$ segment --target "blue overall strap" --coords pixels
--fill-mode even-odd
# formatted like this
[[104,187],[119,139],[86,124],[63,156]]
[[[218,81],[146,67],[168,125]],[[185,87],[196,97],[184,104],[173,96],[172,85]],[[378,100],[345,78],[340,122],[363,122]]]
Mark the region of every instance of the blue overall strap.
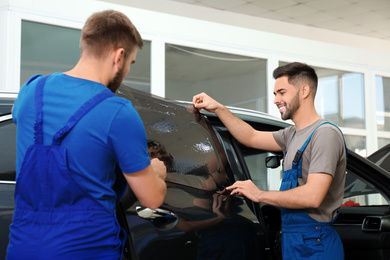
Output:
[[48,75],[40,78],[38,82],[36,87],[34,101],[35,109],[35,113],[34,134],[34,144],[43,144],[43,127],[42,129],[43,120],[42,122],[43,114],[42,110],[43,104],[43,88],[48,77]]
[[81,106],[69,119],[65,125],[65,126],[55,133],[53,137],[53,145],[60,145],[63,139],[84,115],[85,115],[97,105],[101,102],[107,98],[114,96],[113,92],[107,91],[103,91],[105,92],[100,93],[93,97]]
[[[341,130],[335,125],[329,122],[323,122],[323,123],[316,127],[308,138],[299,150],[297,150],[297,152],[294,158],[293,163],[293,167],[297,166],[302,159],[302,155],[307,145],[310,141],[315,131],[321,126],[325,124],[330,124],[336,127],[341,133],[342,134]],[[345,139],[344,141],[345,149],[346,149],[346,153],[348,156],[348,150],[346,146]],[[301,177],[301,173],[301,172],[300,170],[298,174],[300,175],[300,176],[297,177]]]
[[[288,149],[292,142],[295,137],[296,133],[296,132],[295,130],[292,138],[290,141],[288,146],[287,147],[286,151],[284,151],[283,156],[282,171],[284,171],[284,161],[288,151]],[[293,167],[295,166],[293,165],[292,165]]]

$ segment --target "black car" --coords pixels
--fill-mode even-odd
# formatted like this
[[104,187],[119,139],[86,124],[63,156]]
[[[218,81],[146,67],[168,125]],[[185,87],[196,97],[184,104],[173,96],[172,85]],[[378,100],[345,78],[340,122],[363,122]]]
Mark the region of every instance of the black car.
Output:
[[[281,154],[247,148],[235,140],[215,115],[207,113],[200,114],[192,109],[191,104],[169,101],[122,85],[117,94],[131,101],[143,120],[147,134],[149,155],[164,160],[168,170],[167,184],[168,190],[166,199],[159,209],[151,210],[142,206],[128,187],[117,210],[118,219],[129,235],[123,259],[280,259],[280,209],[263,203],[254,203],[244,197],[227,195],[223,189],[238,180],[252,179],[261,189],[266,190],[279,184],[269,183],[276,179],[280,181],[281,171],[279,166]],[[390,173],[372,162],[377,162],[387,169],[389,164],[383,163],[389,150],[372,155],[368,160],[351,151],[348,156],[344,204],[334,225],[344,244],[346,259],[390,259],[390,216],[388,200],[390,196]],[[12,220],[14,205],[13,195],[15,187],[15,149],[16,129],[10,113],[0,116],[0,258],[4,259],[8,242],[9,226]],[[289,126],[284,122],[266,114],[240,109],[232,109],[235,114],[259,130],[273,131]],[[271,173],[278,177],[270,178]]]

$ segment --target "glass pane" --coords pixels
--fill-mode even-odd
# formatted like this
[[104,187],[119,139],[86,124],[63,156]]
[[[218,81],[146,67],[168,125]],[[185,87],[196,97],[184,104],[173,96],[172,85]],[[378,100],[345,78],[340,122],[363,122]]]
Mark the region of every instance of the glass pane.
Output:
[[379,76],[376,76],[375,81],[376,79],[376,111],[377,123],[378,131],[390,131],[390,78],[383,77]]
[[[53,73],[66,71],[74,67],[78,61],[80,54],[79,43],[81,34],[80,30],[57,26],[26,21],[22,21],[21,61],[21,86],[32,76],[36,74],[41,74],[45,75]],[[137,52],[136,64],[131,65],[130,71],[124,80],[123,83],[129,86],[146,92],[150,92],[150,49],[151,43],[145,40],[143,49]]]
[[346,180],[344,192],[344,197],[342,206],[371,206],[384,205],[388,205],[386,200],[376,189],[372,187],[364,181],[358,178],[357,176],[350,172],[347,172],[346,176]]
[[214,141],[216,137],[212,135],[207,126],[199,116],[188,111],[186,106],[181,105],[158,98],[154,98],[151,94],[121,86],[119,95],[131,100],[143,121],[148,139],[148,151],[151,158],[158,158],[164,162],[167,168],[168,174],[167,181],[209,191],[222,190],[222,187],[226,187],[230,182],[226,172],[227,163],[219,152],[223,148],[216,146],[220,143]]
[[378,149],[379,149],[389,144],[390,144],[390,139],[382,138],[378,138]]
[[21,86],[32,76],[36,74],[46,75],[56,72],[66,71],[74,67],[78,60],[80,55],[79,42],[81,33],[80,30],[44,24],[26,21],[22,21],[21,58]]
[[250,155],[244,157],[249,171],[251,175],[252,179],[252,180],[256,185],[258,187],[262,190],[268,190],[267,179],[267,169],[265,166],[265,159],[267,155],[267,153],[262,153],[260,154]]
[[353,151],[364,157],[368,156],[367,155],[366,144],[366,137],[360,136],[356,136],[344,135],[347,147],[348,147],[348,149]]
[[151,89],[150,85],[151,69],[151,41],[144,41],[144,45],[142,49],[137,52],[136,62],[131,65],[129,72],[123,81],[123,84],[142,91],[150,93],[150,89]]
[[1,229],[0,236],[0,259],[6,259],[6,255],[7,247],[9,240],[9,227],[12,221],[12,217],[14,210],[14,196],[15,184],[8,184],[0,183],[0,231]]
[[267,108],[266,97],[266,60],[255,58],[186,47],[166,44],[166,97],[171,99],[192,101],[192,96],[201,92],[205,92],[225,105],[252,109],[265,112]]
[[0,142],[0,180],[15,181],[15,172],[16,150],[16,126],[11,119],[10,119],[0,123],[0,137],[1,135]]
[[364,99],[364,85],[363,74],[359,73],[352,73],[341,71],[315,67],[318,77],[318,87],[315,104],[317,111],[320,116],[332,122],[341,127],[361,128],[365,128]]
[[12,110],[13,105],[14,101],[14,99],[12,98],[0,98],[0,115],[7,113],[10,113]]
[[266,157],[270,156],[274,156],[274,154],[265,152],[258,150],[259,153],[255,153],[251,152],[248,154],[245,153],[248,151],[242,150],[246,164],[253,182],[258,187],[262,190],[279,190],[281,181],[282,173],[282,167],[280,166],[274,169],[267,168],[265,163],[266,161]]
[[340,121],[339,125],[344,127],[361,128],[365,128],[365,123],[364,100],[364,79],[363,74],[359,73],[343,73],[341,77],[342,81],[340,87],[342,91],[341,95],[342,99],[341,102],[342,106],[342,110],[340,114]]
[[[317,111],[320,116],[341,127],[357,128],[361,129],[365,128],[364,95],[364,79],[363,74],[330,69],[318,67],[313,67],[316,71],[318,78],[318,87],[315,100],[315,104]],[[280,65],[288,64],[285,62],[280,62]]]

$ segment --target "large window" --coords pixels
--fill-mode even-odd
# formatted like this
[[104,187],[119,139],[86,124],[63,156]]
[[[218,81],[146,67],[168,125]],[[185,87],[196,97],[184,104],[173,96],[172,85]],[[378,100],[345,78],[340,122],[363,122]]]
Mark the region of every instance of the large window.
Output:
[[379,76],[376,76],[375,80],[376,84],[376,111],[377,127],[378,131],[390,131],[390,101],[389,103],[390,97],[390,78],[383,77]]
[[81,35],[80,30],[26,21],[22,21],[21,54],[21,72],[20,81],[22,86],[31,76],[38,74],[46,75],[56,72],[61,72],[69,70],[74,67],[78,60],[80,55],[79,45],[80,35]]
[[[315,67],[318,77],[318,87],[315,102],[316,109],[320,116],[341,127],[364,129],[365,128],[364,95],[364,81],[363,74],[359,73],[341,71],[323,68]],[[346,141],[348,148],[358,153],[363,156],[366,156],[366,138],[363,136],[345,136]]]
[[165,49],[166,51],[166,82],[165,86],[166,90],[166,97],[178,100],[192,100],[192,96],[201,92],[205,92],[225,105],[240,107],[266,112],[267,108],[266,95],[266,60],[212,51],[167,44]]
[[363,74],[322,68],[315,68],[319,79],[316,100],[316,108],[321,117],[325,118],[341,127],[357,128],[361,129],[365,128],[364,97],[364,81]]
[[364,157],[368,156],[367,155],[366,144],[366,137],[362,136],[357,136],[345,135],[344,133],[344,136],[348,149],[353,151]]
[[[362,73],[357,73],[318,67],[313,67],[316,71],[318,78],[318,82],[317,93],[315,99],[315,106],[318,113],[321,117],[341,127],[360,129],[365,129],[365,116],[364,77]],[[345,135],[347,147],[365,157],[367,152],[366,137],[364,136],[357,136]],[[280,66],[288,64],[285,62],[280,62]]]
[[[36,74],[46,75],[56,72],[63,72],[72,69],[76,64],[80,56],[79,42],[81,34],[81,30],[27,21],[22,21],[21,59],[21,86],[32,76]],[[144,48],[137,53],[136,63],[131,66],[130,71],[124,80],[123,83],[131,87],[139,89],[146,92],[150,92],[150,42],[144,40]]]
[[379,149],[389,144],[390,144],[390,139],[382,138],[378,138],[378,149]]
[[[318,78],[318,86],[315,101],[316,109],[320,116],[341,127],[364,129],[365,128],[364,95],[364,78],[362,73],[357,73],[318,67],[313,67],[316,71]],[[285,62],[280,62],[280,66],[288,64]]]
[[136,62],[131,65],[129,72],[123,81],[123,84],[142,91],[150,93],[151,87],[150,83],[151,75],[151,54],[150,56],[151,50],[151,41],[144,41],[144,45],[142,49],[137,52]]

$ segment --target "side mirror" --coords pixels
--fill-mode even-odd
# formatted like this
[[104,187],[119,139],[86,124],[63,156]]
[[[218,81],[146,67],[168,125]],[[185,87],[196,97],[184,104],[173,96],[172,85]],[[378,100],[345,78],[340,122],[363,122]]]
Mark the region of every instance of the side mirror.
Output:
[[273,168],[271,169],[278,168],[281,164],[280,162],[282,158],[281,156],[270,156],[265,158],[265,164],[267,168]]

